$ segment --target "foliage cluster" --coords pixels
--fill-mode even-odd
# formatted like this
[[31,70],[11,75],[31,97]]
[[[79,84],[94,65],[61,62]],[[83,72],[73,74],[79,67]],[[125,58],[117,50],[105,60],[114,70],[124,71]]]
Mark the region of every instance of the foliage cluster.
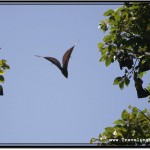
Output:
[[[104,62],[107,67],[111,64],[115,62],[115,61],[119,63],[120,70],[123,70],[124,72],[123,76],[119,76],[115,78],[113,84],[115,85],[119,85],[120,89],[124,89],[125,84],[127,87],[130,83],[130,80],[133,79],[137,93],[137,98],[144,98],[150,95],[150,84],[145,88],[142,87],[143,81],[142,79],[146,72],[150,70],[150,14],[150,3],[146,2],[125,2],[123,6],[115,10],[110,9],[103,14],[108,18],[105,20],[101,20],[99,26],[102,31],[108,33],[103,39],[103,42],[98,43],[98,47],[101,53],[100,62]],[[131,145],[135,146],[143,144],[146,145],[150,145],[150,111],[147,109],[141,110],[136,107],[132,107],[131,104],[128,108],[132,111],[128,112],[125,108],[121,115],[121,119],[116,120],[113,127],[106,127],[104,132],[100,134],[98,138],[92,138],[89,143],[98,143],[98,145],[115,146],[122,145],[124,146]]]
[[150,145],[150,111],[147,110],[149,109],[140,110],[136,107],[132,107],[131,104],[128,108],[132,111],[130,112],[129,113],[126,109],[124,110],[123,111],[121,115],[121,119],[119,119],[114,122],[115,126],[111,127],[106,127],[104,132],[101,134],[100,134],[98,138],[92,138],[90,142],[91,143],[99,143],[99,145],[139,145],[143,144],[146,145]]
[[[5,80],[4,76],[3,76],[7,69],[10,69],[9,65],[8,65],[6,60],[2,59],[1,61],[0,59],[0,83],[4,83],[5,81]],[[1,84],[0,87],[0,95],[3,95],[3,88]]]
[[[105,20],[101,20],[100,25],[100,29],[105,32],[109,30],[110,32],[103,38],[103,42],[98,43],[98,47],[101,53],[101,56],[100,61],[102,62],[104,61],[106,66],[108,66],[115,61],[118,61],[121,70],[124,70],[124,75],[120,77],[116,77],[113,84],[115,85],[119,85],[120,89],[123,89],[126,84],[127,87],[130,83],[131,76],[133,78],[135,82],[135,87],[137,91],[138,98],[142,98],[147,97],[150,93],[150,89],[149,85],[145,90],[142,86],[143,82],[142,78],[145,73],[150,70],[150,14],[150,3],[144,2],[127,2],[121,7],[115,10],[110,9],[103,14],[108,18]],[[138,81],[141,80],[141,82]]]

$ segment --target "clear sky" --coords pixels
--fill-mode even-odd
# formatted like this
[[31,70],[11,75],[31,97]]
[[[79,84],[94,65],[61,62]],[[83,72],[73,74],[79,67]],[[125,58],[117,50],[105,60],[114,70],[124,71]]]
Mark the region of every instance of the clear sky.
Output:
[[[148,107],[147,98],[143,99],[138,99],[136,93],[133,81],[130,86],[121,91],[118,86],[113,85],[113,81],[115,77],[123,75],[123,71],[120,71],[118,63],[114,63],[110,67],[106,68],[104,63],[99,63],[100,53],[97,47],[98,42],[101,42],[104,35],[98,28],[100,20],[104,19],[103,14],[106,10],[119,8],[121,5],[0,5],[0,45],[1,49],[0,54],[0,59],[6,59],[11,69],[6,72],[5,76],[5,83],[3,84],[4,96],[0,96],[0,143],[84,143],[88,143],[92,137],[98,137],[99,133],[103,132],[105,127],[112,126],[114,121],[120,118],[120,113],[130,105],[135,106],[141,109]],[[69,62],[68,70],[69,74],[68,79],[64,77],[55,65],[44,59],[35,57],[34,55],[49,56],[55,57],[62,62],[63,53],[74,44],[80,39],[73,51],[72,56]],[[147,73],[144,79],[144,85],[149,82]]]

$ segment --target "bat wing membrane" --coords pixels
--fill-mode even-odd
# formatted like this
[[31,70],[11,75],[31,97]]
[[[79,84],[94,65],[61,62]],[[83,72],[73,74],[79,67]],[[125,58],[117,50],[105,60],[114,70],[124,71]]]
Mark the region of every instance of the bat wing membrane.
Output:
[[63,67],[66,71],[68,67],[68,63],[72,52],[74,48],[74,46],[70,48],[65,52],[65,55],[64,53],[62,61]]
[[61,70],[62,70],[61,64],[60,63],[56,58],[52,57],[43,57],[54,64]]

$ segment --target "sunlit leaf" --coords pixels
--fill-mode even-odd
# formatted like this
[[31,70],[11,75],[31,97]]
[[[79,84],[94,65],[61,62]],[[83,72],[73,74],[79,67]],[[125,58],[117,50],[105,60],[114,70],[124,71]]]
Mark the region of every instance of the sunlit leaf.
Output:
[[116,13],[117,13],[124,9],[123,7],[120,7],[116,9],[115,12]]
[[126,124],[125,123],[123,120],[119,119],[115,121],[114,124],[118,125],[122,124]]
[[101,29],[101,30],[105,31],[104,32],[108,29],[107,24],[106,22],[102,20],[102,22],[101,20],[99,25]]
[[105,128],[106,132],[113,132],[114,130],[114,128],[112,127],[107,127]]
[[122,79],[122,77],[116,77],[114,80],[113,85],[115,85],[119,84]]
[[113,36],[112,38],[112,35],[108,35],[104,37],[103,40],[105,43],[106,43],[112,40]]
[[146,88],[150,93],[150,83]]
[[105,55],[108,50],[108,47],[104,48],[103,48],[100,50],[102,55]]
[[0,74],[4,74],[6,72],[4,70],[0,70]]
[[111,9],[107,10],[104,14],[104,16],[108,16],[112,14],[114,11],[113,9]]
[[109,66],[112,60],[111,56],[110,58],[109,56],[106,60],[105,64],[107,68]]
[[133,107],[132,112],[132,113],[137,114],[138,112],[138,108],[137,107]]
[[92,138],[90,141],[91,144],[97,141],[97,139],[96,138]]
[[104,43],[98,43],[98,48],[101,49],[104,45]]
[[141,71],[138,75],[141,79],[146,73],[146,71],[142,72]]
[[108,55],[104,55],[100,58],[100,62],[102,62],[106,60],[107,56]]
[[126,111],[128,110],[124,110],[121,115],[122,119],[125,121],[128,119],[129,115],[130,114]]
[[115,20],[118,21],[120,20],[120,16],[119,15],[115,15]]
[[128,9],[132,10],[139,9],[139,6],[133,6]]

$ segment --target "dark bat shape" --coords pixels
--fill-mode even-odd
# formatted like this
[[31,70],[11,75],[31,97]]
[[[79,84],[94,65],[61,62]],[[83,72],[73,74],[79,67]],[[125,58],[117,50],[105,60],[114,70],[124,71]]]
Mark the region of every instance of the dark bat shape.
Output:
[[150,95],[150,93],[147,89],[143,89],[143,87],[139,87],[141,88],[135,89],[137,90],[137,94],[138,98],[144,98]]
[[135,86],[137,93],[138,98],[144,98],[150,95],[150,93],[147,89],[143,88],[142,83],[143,85],[143,80],[139,78],[137,78],[133,81],[135,81]]
[[[60,70],[65,77],[68,78],[68,63],[72,52],[75,46],[76,45],[73,46],[67,50],[63,56],[62,61],[62,67],[61,64],[56,58],[52,57],[43,57],[44,58],[56,65]],[[42,56],[35,55],[35,56],[40,57],[42,57]]]
[[3,88],[0,84],[0,95],[3,95]]

